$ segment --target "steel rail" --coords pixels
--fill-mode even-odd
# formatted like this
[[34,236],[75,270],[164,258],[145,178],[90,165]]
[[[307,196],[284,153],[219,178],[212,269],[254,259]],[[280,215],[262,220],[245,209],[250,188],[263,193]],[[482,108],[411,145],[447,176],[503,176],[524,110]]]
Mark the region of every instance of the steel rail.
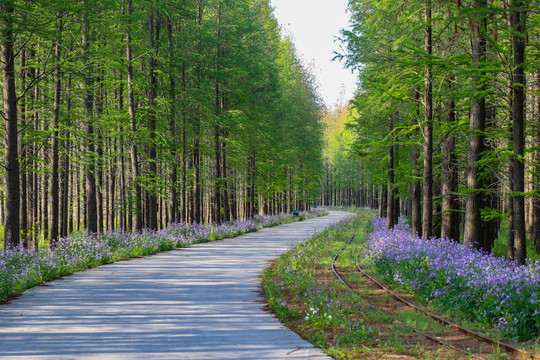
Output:
[[[393,321],[405,327],[410,329],[415,332],[440,345],[448,347],[465,354],[470,357],[477,359],[483,359],[485,358],[470,354],[469,352],[459,348],[443,340],[431,335],[426,333],[407,324],[399,320],[394,318]],[[335,267],[335,263],[337,259],[343,250],[347,248],[356,236],[356,229],[355,227],[353,234],[345,246],[344,246],[337,252],[332,261],[331,266],[332,270],[337,278],[351,291],[356,294],[359,295],[339,274]],[[384,314],[388,316],[385,312],[374,305],[368,302],[367,301],[368,306],[375,310]]]
[[[467,335],[478,339],[495,347],[497,346],[511,353],[520,355],[525,358],[531,359],[540,360],[540,356],[535,355],[506,343],[501,342],[476,332],[468,329],[445,318],[437,315],[417,305],[410,302],[397,294],[363,270],[358,261],[360,252],[360,248],[356,255],[355,261],[357,270],[363,274],[366,277],[372,281],[379,287],[390,295],[395,299],[420,312],[443,324],[450,326]],[[366,241],[367,239],[367,228],[366,230]]]

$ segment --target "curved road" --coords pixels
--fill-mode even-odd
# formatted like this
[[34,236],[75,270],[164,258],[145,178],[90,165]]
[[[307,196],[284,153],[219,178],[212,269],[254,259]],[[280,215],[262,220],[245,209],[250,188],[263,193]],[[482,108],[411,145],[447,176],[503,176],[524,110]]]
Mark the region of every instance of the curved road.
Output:
[[115,263],[84,271],[27,291],[12,303],[0,305],[0,359],[255,359],[331,359],[282,325],[277,319],[263,310],[258,280],[267,260],[274,258],[294,244],[304,240],[314,233],[350,215],[346,213],[332,211],[328,216],[266,229],[227,240],[197,245],[145,258]]

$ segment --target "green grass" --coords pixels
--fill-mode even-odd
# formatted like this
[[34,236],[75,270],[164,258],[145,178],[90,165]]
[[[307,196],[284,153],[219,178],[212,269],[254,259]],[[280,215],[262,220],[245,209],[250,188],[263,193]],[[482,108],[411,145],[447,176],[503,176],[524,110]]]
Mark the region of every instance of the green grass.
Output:
[[[409,335],[411,330],[396,322],[396,318],[369,307],[362,296],[349,291],[335,278],[330,269],[333,257],[351,238],[354,228],[358,228],[357,235],[351,244],[340,254],[337,265],[341,269],[354,269],[356,252],[360,243],[364,241],[364,230],[374,213],[365,210],[349,209],[341,209],[359,214],[350,224],[342,224],[336,229],[328,229],[282,255],[264,273],[262,287],[271,310],[288,326],[298,332],[309,341],[324,349],[326,353],[337,359],[355,359],[364,357],[368,354],[375,356],[385,356],[406,355],[421,359],[456,359],[454,356],[440,356],[423,348],[416,343],[403,343],[403,335]],[[436,333],[441,333],[445,330],[435,328],[440,325],[428,319],[418,319],[419,315],[409,311],[399,316],[399,320]],[[339,302],[339,306],[325,307],[321,298]],[[357,276],[351,283],[362,283],[366,280]],[[362,288],[361,293],[371,291]],[[316,293],[309,289],[318,288]],[[352,274],[347,280],[353,280]]]
[[[506,257],[508,250],[508,223],[507,219],[503,219],[499,231],[498,236],[495,242],[493,249],[493,253],[498,256],[502,256]],[[531,260],[535,260],[540,261],[540,254],[536,254],[535,247],[532,243],[531,239],[527,238],[526,246],[527,250],[527,257],[531,259]]]

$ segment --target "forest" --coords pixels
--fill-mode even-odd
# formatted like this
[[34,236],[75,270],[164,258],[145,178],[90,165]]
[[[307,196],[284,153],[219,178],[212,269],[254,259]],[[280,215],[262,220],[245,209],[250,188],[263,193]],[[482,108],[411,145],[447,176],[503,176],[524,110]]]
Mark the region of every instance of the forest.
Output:
[[282,34],[268,0],[1,0],[0,5],[0,30],[4,127],[3,172],[0,197],[0,220],[4,225],[4,246],[37,247],[40,242],[53,242],[71,233],[84,230],[94,234],[116,229],[135,231],[143,229],[162,229],[175,222],[207,223],[249,218],[260,213],[272,214],[307,208],[318,194],[322,168],[323,129],[321,119],[323,108],[313,77],[303,66],[290,39]]
[[[449,238],[489,252],[503,228],[508,228],[508,256],[523,265],[527,257],[527,238],[538,254],[540,250],[540,50],[539,2],[531,0],[476,0],[438,1],[350,0],[351,29],[342,31],[343,51],[335,56],[348,67],[359,70],[359,91],[350,108],[335,112],[328,122],[348,127],[333,146],[335,150],[326,157],[331,169],[324,172],[322,201],[328,204],[349,205],[354,204],[379,206],[380,215],[388,217],[388,226],[392,227],[401,213],[410,219],[413,232],[425,239],[433,237]],[[352,166],[359,175],[353,177]]]

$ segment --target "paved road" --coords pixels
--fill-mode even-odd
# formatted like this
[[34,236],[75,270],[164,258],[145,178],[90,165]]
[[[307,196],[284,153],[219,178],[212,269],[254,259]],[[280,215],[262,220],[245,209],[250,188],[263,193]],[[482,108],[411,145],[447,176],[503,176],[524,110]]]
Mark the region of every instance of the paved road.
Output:
[[277,319],[262,310],[258,279],[267,259],[274,258],[294,244],[349,215],[342,212],[330,212],[329,216],[262,230],[232,239],[193,246],[149,257],[116,263],[85,271],[29,290],[10,304],[0,305],[0,359],[258,359],[331,359],[282,325]]

